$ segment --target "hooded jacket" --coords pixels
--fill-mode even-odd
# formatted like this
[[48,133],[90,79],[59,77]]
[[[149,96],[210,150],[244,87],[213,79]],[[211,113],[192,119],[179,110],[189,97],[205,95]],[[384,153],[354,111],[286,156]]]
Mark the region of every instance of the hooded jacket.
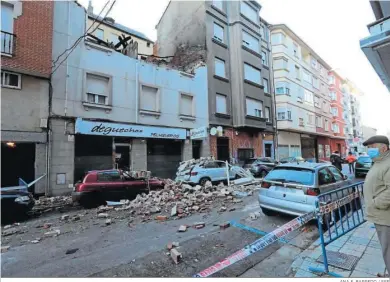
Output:
[[331,163],[341,171],[342,169],[342,165],[343,161],[340,156],[340,155],[333,153],[332,154],[330,157],[330,159]]
[[374,223],[381,225],[390,226],[390,149],[377,157],[373,159],[373,165],[369,171],[366,177],[363,189],[365,205],[365,215],[366,219]]

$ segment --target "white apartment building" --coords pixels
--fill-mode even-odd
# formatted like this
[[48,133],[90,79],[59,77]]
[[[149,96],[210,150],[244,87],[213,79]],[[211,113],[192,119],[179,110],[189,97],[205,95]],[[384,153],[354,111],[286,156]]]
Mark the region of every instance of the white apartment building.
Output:
[[278,149],[279,159],[286,157],[301,156],[308,160],[314,161],[318,158],[317,145],[321,143],[326,143],[330,147],[330,142],[325,139],[333,135],[331,127],[331,121],[332,117],[331,113],[328,78],[328,73],[331,67],[323,60],[300,38],[287,26],[283,24],[280,24],[271,26],[271,37],[276,103],[276,111],[278,134]]

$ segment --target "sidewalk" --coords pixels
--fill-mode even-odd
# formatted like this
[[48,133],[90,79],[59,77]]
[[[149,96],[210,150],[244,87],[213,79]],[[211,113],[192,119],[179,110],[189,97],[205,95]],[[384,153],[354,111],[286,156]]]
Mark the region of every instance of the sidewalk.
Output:
[[[376,277],[378,273],[383,274],[385,271],[385,265],[383,259],[380,243],[379,243],[374,224],[366,222],[359,227],[336,240],[326,247],[327,252],[332,251],[352,256],[357,257],[357,261],[353,266],[351,270],[347,270],[329,265],[329,271],[336,273],[345,277],[371,278]],[[297,256],[291,266],[291,270],[295,273],[295,277],[320,277],[317,275],[309,271],[309,267],[323,268],[323,264],[317,261],[322,254],[319,238],[311,246]]]

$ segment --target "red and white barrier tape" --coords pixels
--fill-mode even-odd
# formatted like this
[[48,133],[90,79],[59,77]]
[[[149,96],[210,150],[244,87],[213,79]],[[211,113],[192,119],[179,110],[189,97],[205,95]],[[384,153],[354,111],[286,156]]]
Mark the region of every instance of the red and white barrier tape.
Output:
[[315,213],[314,211],[296,218],[282,226],[271,232],[267,234],[263,237],[248,245],[236,252],[230,256],[200,272],[194,275],[193,277],[207,277],[253,254],[263,249],[269,245],[297,229],[316,217]]
[[321,215],[326,214],[347,204],[351,202],[355,199],[360,197],[360,192],[358,191],[352,193],[347,196],[335,201],[325,205],[321,206],[320,205],[319,211]]

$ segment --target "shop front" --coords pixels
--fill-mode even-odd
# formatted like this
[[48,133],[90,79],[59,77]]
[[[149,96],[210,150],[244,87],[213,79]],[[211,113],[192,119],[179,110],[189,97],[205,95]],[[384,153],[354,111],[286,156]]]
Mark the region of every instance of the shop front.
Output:
[[192,144],[187,138],[187,129],[137,125],[95,121],[77,119],[75,126],[75,165],[74,176],[75,181],[79,180],[87,171],[92,170],[109,169],[116,168],[128,170],[150,170],[153,176],[165,178],[173,178],[180,162],[189,151],[192,158]]

